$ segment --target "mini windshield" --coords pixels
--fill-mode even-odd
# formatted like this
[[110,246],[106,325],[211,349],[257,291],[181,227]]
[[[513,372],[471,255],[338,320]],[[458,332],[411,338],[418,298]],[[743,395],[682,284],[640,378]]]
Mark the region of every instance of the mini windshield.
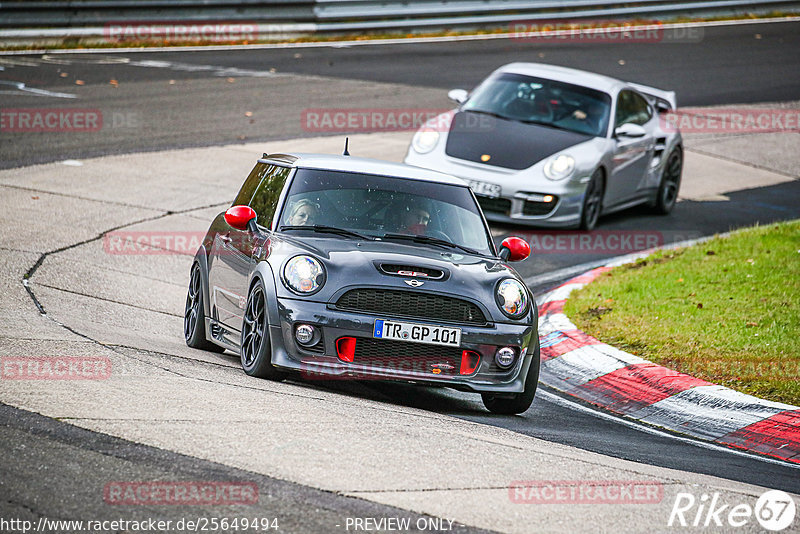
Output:
[[585,87],[555,81],[516,74],[506,73],[491,77],[478,87],[463,106],[462,110],[492,114],[505,119],[535,123],[595,136],[605,136],[607,132],[611,100],[608,94]]
[[490,236],[480,214],[479,209],[468,187],[432,182],[364,174],[299,168],[292,182],[277,227],[286,231],[300,231],[307,227],[311,232],[315,225],[318,230],[330,234],[333,228],[352,232],[351,237],[362,237],[411,242],[401,236],[426,236],[415,242],[450,250],[455,253],[472,251],[484,255],[492,255]]

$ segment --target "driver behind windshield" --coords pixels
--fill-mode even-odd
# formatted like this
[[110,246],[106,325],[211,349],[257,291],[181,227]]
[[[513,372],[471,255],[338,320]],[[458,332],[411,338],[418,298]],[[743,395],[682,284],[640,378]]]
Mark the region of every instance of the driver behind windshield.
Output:
[[414,235],[425,235],[429,223],[431,219],[430,212],[423,206],[416,206],[405,202],[397,205],[393,211],[397,221],[397,232]]
[[314,225],[319,211],[318,205],[311,201],[306,199],[302,199],[294,204],[292,207],[287,221],[290,226],[309,226]]

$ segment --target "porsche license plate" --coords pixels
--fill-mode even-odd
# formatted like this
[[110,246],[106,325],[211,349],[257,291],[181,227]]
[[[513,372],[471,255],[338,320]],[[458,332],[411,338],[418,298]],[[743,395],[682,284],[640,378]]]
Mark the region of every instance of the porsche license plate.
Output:
[[489,183],[475,180],[468,180],[468,185],[472,188],[476,195],[480,195],[487,196],[491,198],[495,198],[500,197],[501,193],[501,186],[496,184]]
[[460,347],[461,329],[459,328],[431,325],[426,325],[384,320],[376,320],[373,333],[373,338],[396,340],[421,343]]

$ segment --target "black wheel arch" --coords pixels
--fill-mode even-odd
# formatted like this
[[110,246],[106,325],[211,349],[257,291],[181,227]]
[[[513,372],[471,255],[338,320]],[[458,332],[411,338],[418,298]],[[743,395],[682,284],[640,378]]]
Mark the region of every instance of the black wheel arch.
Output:
[[599,215],[603,215],[604,202],[607,186],[608,171],[603,163],[602,163],[593,171],[592,175],[593,177],[596,172],[600,171],[603,182],[603,190],[602,195],[600,201],[600,211]]
[[261,282],[263,287],[267,304],[267,315],[270,326],[280,326],[280,317],[277,297],[276,276],[269,262],[261,260],[251,274],[247,295],[249,295],[256,283]]
[[208,268],[207,253],[204,245],[201,245],[196,253],[194,257],[193,263],[198,265],[199,267],[201,278],[201,289],[203,296],[204,313],[205,317],[212,317],[211,312],[210,314],[211,305]]

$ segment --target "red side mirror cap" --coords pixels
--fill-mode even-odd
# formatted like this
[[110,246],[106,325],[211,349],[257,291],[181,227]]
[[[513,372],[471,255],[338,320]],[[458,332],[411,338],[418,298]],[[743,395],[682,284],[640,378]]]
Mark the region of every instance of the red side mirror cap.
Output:
[[227,210],[224,216],[227,223],[232,227],[238,230],[246,230],[250,221],[258,216],[256,213],[250,206],[238,205],[232,207]]
[[530,246],[526,241],[518,237],[508,237],[501,242],[500,253],[500,257],[505,260],[512,262],[516,262],[524,260],[529,257],[531,251]]

